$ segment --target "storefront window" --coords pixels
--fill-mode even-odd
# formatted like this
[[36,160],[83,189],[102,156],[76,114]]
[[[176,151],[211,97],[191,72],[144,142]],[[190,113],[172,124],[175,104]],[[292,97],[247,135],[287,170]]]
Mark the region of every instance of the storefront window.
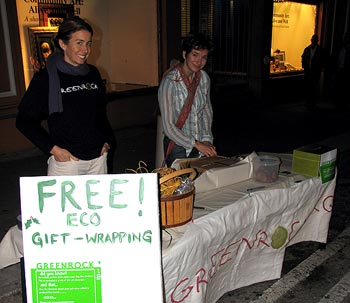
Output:
[[291,72],[302,71],[301,62],[301,56],[305,47],[310,44],[311,37],[315,32],[317,5],[304,4],[288,1],[276,1],[274,3],[272,25],[271,61],[270,62],[270,74],[290,73]]

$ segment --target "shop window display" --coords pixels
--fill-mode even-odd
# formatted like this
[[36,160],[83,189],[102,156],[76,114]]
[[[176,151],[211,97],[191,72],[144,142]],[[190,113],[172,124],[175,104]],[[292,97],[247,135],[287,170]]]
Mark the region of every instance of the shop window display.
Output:
[[271,49],[270,74],[276,74],[300,71],[302,71],[301,62],[301,55],[305,46],[309,44],[309,39],[315,32],[316,17],[317,9],[317,5],[305,4],[288,1],[274,2],[272,25],[272,38]]

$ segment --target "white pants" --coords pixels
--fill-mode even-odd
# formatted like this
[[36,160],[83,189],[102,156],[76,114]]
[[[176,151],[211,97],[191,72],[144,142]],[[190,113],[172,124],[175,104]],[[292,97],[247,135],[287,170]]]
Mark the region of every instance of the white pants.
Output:
[[101,156],[97,158],[90,160],[77,160],[79,161],[72,160],[64,162],[59,162],[55,160],[54,156],[50,157],[47,162],[48,166],[47,175],[50,176],[75,175],[90,175],[107,174],[107,152]]

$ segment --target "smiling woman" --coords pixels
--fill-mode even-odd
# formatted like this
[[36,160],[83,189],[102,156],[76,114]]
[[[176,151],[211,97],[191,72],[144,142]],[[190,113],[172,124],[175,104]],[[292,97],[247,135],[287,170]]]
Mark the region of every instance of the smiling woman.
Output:
[[180,158],[195,158],[203,156],[211,157],[217,155],[215,146],[213,146],[213,137],[211,129],[213,117],[213,113],[210,98],[210,77],[204,69],[207,62],[211,45],[207,39],[201,34],[197,34],[192,36],[187,37],[183,42],[180,62],[166,72],[160,84],[158,94],[159,107],[161,112],[163,129],[164,129],[164,153],[165,157],[163,165],[170,167],[174,160]]
[[[64,175],[103,174],[107,173],[107,155],[110,148],[114,146],[114,136],[106,114],[106,89],[98,69],[86,61],[91,51],[91,41],[93,33],[92,27],[82,18],[75,16],[64,20],[60,25],[54,40],[56,51],[48,56],[45,67],[35,73],[19,106],[16,122],[16,127],[36,146],[49,156],[48,163],[48,175]],[[50,43],[43,39],[39,45],[50,49]],[[48,129],[44,128],[40,123],[47,119]]]

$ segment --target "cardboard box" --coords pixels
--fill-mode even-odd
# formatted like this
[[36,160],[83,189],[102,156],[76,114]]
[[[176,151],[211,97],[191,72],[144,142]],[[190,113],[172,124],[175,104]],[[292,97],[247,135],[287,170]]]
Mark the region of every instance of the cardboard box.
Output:
[[336,167],[337,149],[333,147],[320,145],[316,144],[311,144],[295,149],[293,152],[292,168],[292,172],[312,177],[321,177],[322,183],[325,183],[333,179],[335,175]]

